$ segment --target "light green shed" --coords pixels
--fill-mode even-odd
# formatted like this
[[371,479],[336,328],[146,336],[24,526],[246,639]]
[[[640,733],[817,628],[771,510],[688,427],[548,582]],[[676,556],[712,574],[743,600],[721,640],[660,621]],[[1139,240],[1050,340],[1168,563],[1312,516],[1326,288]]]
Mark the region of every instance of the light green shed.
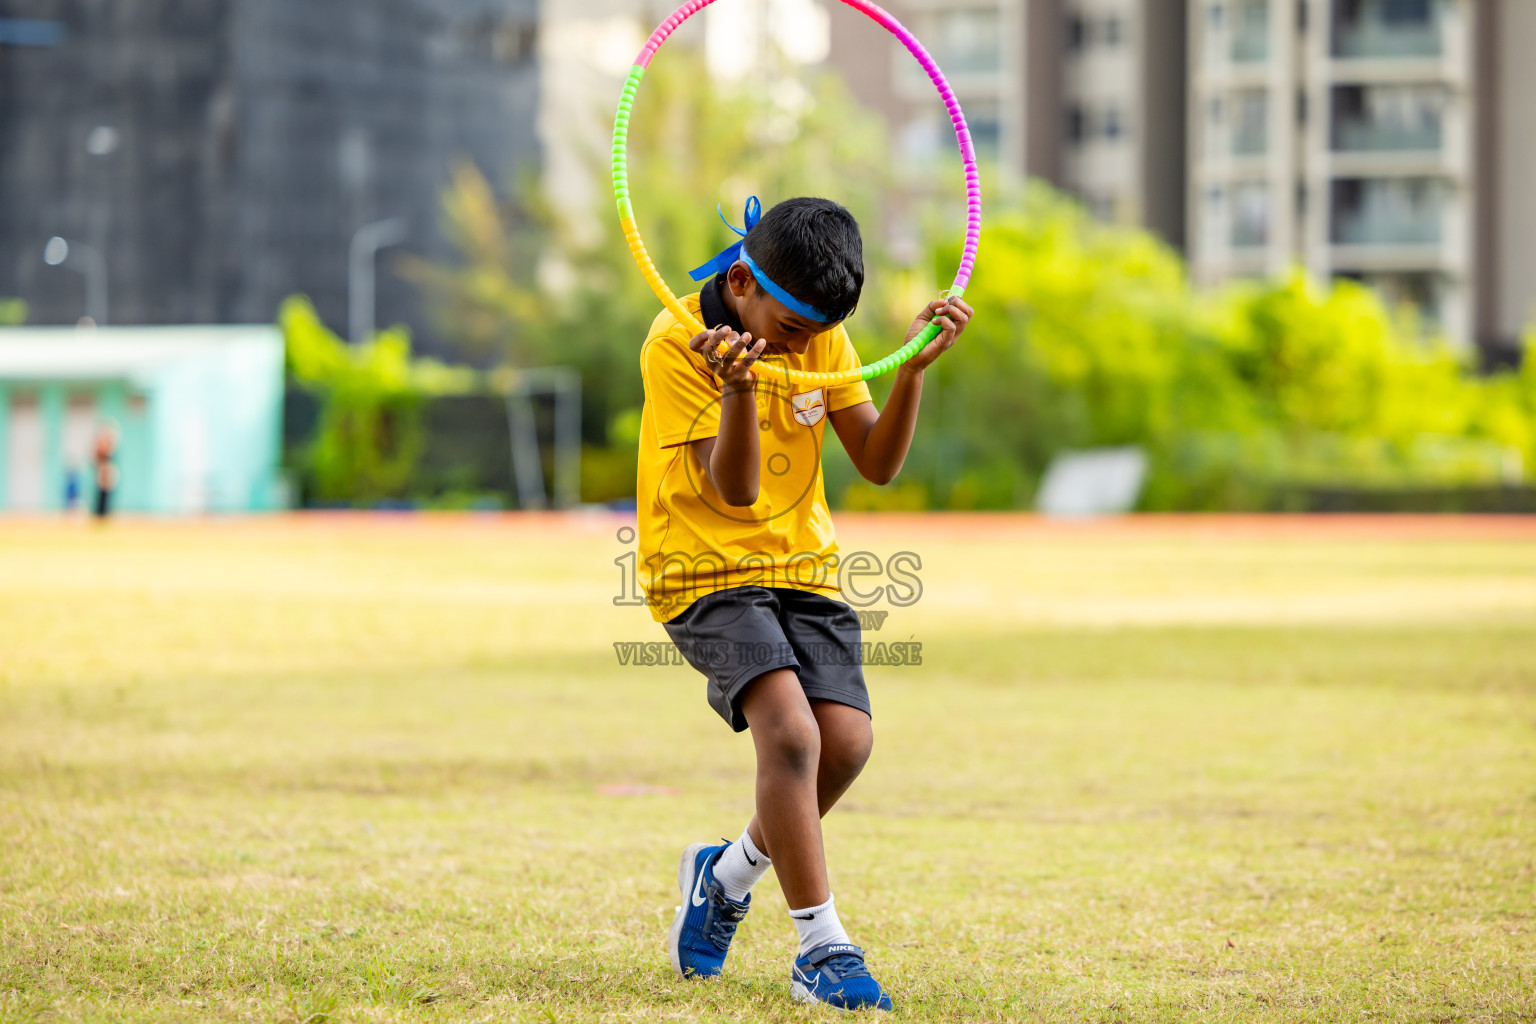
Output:
[[0,328],[0,510],[37,513],[64,509],[68,478],[74,474],[83,505],[94,500],[93,442],[102,424],[114,424],[121,438],[115,459],[121,479],[113,503],[119,511],[165,514],[238,513],[270,510],[283,505],[280,461],[285,353],[281,333],[271,326]]

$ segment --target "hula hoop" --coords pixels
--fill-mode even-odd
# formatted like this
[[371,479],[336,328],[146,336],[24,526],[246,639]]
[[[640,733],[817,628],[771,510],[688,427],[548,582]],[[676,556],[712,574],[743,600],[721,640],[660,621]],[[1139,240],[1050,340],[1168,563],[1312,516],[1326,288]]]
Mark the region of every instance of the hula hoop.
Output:
[[[676,319],[697,334],[707,330],[677,299],[651,261],[635,221],[627,172],[628,158],[627,134],[633,106],[641,82],[656,52],[683,22],[717,0],[688,0],[658,27],[639,54],[625,84],[615,120],[612,153],[612,176],[621,224],[633,258],[652,291]],[[840,0],[885,27],[910,51],[931,78],[948,110],[965,165],[968,203],[968,228],[961,263],[947,297],[960,297],[968,286],[979,245],[981,217],[980,179],[974,144],[958,100],[942,72],[918,39],[893,16],[868,0]],[[839,386],[873,378],[901,366],[941,332],[941,326],[932,324],[890,356],[855,370],[826,372],[792,370],[771,362],[758,362],[757,368],[786,380],[826,386]]]

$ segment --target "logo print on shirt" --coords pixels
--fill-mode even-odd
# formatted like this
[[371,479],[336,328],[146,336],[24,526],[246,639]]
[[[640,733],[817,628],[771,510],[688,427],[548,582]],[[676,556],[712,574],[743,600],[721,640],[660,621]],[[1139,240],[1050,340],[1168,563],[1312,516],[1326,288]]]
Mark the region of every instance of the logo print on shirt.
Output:
[[818,388],[809,392],[792,395],[791,400],[794,418],[803,425],[810,427],[815,425],[823,419],[825,414],[825,405],[823,389]]

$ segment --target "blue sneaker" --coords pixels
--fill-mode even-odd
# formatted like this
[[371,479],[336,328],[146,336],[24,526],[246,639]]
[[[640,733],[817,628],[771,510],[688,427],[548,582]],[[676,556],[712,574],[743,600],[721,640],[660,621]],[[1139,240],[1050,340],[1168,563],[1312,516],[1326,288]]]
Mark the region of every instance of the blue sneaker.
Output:
[[862,949],[851,944],[837,943],[818,947],[795,961],[792,971],[792,997],[799,1002],[820,1002],[844,1010],[876,1009],[889,1011],[893,1009],[892,1001],[866,968]]
[[679,864],[678,879],[682,900],[669,933],[668,948],[673,969],[682,977],[714,977],[720,974],[738,924],[748,913],[751,897],[739,903],[728,898],[712,873],[712,864],[730,843],[716,845],[697,843],[685,849]]

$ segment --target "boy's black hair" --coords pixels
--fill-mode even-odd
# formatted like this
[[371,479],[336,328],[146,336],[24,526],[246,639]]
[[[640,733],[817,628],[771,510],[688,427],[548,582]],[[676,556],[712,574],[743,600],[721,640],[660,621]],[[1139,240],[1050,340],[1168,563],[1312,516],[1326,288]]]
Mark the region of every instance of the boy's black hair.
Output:
[[857,307],[864,281],[861,231],[855,218],[840,204],[823,198],[801,197],[783,201],[768,211],[746,237],[746,249],[767,277],[794,296],[837,320],[847,319]]

